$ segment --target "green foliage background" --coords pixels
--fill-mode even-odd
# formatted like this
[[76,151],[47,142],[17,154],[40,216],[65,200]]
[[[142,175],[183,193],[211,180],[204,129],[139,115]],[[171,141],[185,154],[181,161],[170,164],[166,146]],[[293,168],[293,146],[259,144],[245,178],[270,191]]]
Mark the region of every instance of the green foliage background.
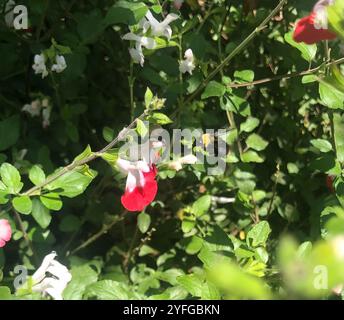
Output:
[[[279,1],[203,1],[185,0],[180,13],[174,9],[172,1],[57,0],[26,0],[29,13],[30,31],[16,31],[6,26],[4,19],[0,17],[0,161],[1,165],[0,218],[10,219],[14,232],[12,240],[0,252],[0,298],[15,298],[13,284],[15,265],[24,264],[32,273],[45,255],[54,250],[71,270],[74,278],[63,294],[65,299],[221,299],[247,299],[334,297],[330,289],[344,281],[342,260],[337,258],[331,239],[344,233],[344,197],[342,174],[344,135],[343,131],[344,87],[343,77],[331,62],[342,57],[338,41],[309,46],[294,43],[290,33],[296,20],[310,12],[314,2],[290,0],[247,45],[195,96],[194,91],[207,77],[275,8]],[[174,121],[164,128],[228,128],[226,140],[230,147],[225,175],[208,177],[203,166],[189,166],[177,173],[163,166],[159,169],[159,192],[156,201],[140,215],[124,212],[119,200],[124,188],[124,179],[112,165],[99,159],[68,173],[37,193],[27,195],[25,191],[45,180],[46,176],[74,161],[75,157],[86,158],[94,150],[100,150],[144,110],[144,97],[147,87],[167,102],[163,112]],[[161,2],[166,10],[180,14],[181,18],[173,23],[173,42],[154,52],[147,52],[144,67],[133,65],[135,109],[131,107],[128,79],[130,72],[129,42],[120,39],[145,13],[148,7],[159,15]],[[63,73],[43,79],[32,71],[33,56],[50,47],[53,39],[71,54],[65,54],[68,67]],[[24,104],[48,96],[53,107],[50,126],[42,128],[42,118],[33,118],[21,111]],[[188,47],[192,49],[197,60],[197,67],[193,75],[179,78],[178,61]],[[319,290],[314,288],[314,267],[325,264],[328,271],[328,286]],[[334,192],[326,184],[327,174],[334,177]],[[223,204],[216,201],[220,197],[232,198],[235,202]],[[266,82],[251,86],[245,83],[267,78]],[[15,212],[20,216],[23,223],[21,228]],[[23,298],[41,298],[34,295]]]

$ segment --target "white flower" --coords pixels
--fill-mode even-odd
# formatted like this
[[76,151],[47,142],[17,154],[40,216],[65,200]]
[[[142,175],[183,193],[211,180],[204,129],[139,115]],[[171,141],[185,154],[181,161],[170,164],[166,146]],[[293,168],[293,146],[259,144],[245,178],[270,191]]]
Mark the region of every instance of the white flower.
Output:
[[62,294],[67,285],[71,280],[72,276],[68,269],[63,265],[55,260],[57,253],[53,252],[44,258],[41,265],[33,275],[31,279],[32,281],[32,292],[39,292],[44,295],[48,294],[55,300],[63,300]]
[[42,79],[46,77],[48,75],[48,71],[46,66],[45,63],[45,57],[43,53],[39,54],[41,55],[35,55],[34,59],[34,63],[32,67],[35,72],[35,74],[42,74]]
[[172,35],[172,30],[170,26],[168,25],[179,18],[178,15],[174,14],[168,14],[164,20],[164,21],[160,22],[155,18],[149,10],[147,11],[146,17],[148,20],[148,22],[144,24],[144,29],[148,29],[148,24],[151,29],[152,35],[157,37],[164,36],[169,40],[171,39]]
[[42,113],[43,122],[42,123],[43,128],[47,128],[50,124],[50,119],[52,108],[53,107],[49,105],[45,107],[44,106]]
[[180,64],[179,69],[181,73],[185,73],[188,72],[191,76],[194,69],[195,69],[194,58],[193,53],[191,49],[186,50],[184,57],[186,59],[180,62]]
[[22,111],[28,113],[33,117],[39,116],[42,108],[42,105],[39,99],[32,101],[31,104],[27,104],[23,106]]
[[140,48],[144,47],[151,50],[155,48],[156,47],[156,43],[154,39],[143,36],[140,36],[133,33],[128,33],[124,35],[123,38],[125,40],[135,41],[136,43],[136,48]]
[[180,171],[182,168],[182,166],[187,164],[188,165],[196,164],[197,160],[197,157],[191,154],[186,156],[185,156],[169,163],[168,167],[176,171]]
[[51,70],[56,72],[59,73],[63,72],[67,67],[67,65],[64,57],[59,55],[56,55],[56,64],[53,64]]
[[156,47],[156,43],[154,39],[143,36],[140,36],[133,33],[128,33],[122,37],[124,40],[135,41],[135,48],[131,48],[130,47],[129,52],[132,58],[135,63],[139,63],[142,67],[144,64],[144,58],[143,51],[142,47],[144,47],[151,50],[155,48]]

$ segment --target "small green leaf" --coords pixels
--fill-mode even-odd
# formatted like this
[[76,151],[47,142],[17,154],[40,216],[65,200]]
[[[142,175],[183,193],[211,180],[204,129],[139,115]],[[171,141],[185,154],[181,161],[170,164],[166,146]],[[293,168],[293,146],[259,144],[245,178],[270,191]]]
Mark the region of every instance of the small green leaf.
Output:
[[46,177],[44,171],[38,166],[36,165],[32,167],[29,172],[29,178],[32,183],[37,186],[38,185],[42,184],[45,180]]
[[246,143],[248,147],[258,151],[262,151],[263,150],[268,146],[268,142],[265,140],[260,136],[254,133],[247,138]]
[[225,94],[226,90],[226,87],[220,83],[219,83],[215,81],[210,81],[206,87],[201,97],[201,99],[206,99],[212,97],[221,97]]
[[21,196],[19,197],[15,197],[12,201],[12,203],[15,209],[20,213],[25,214],[27,215],[31,213],[32,209],[32,202],[29,196]]
[[40,199],[44,206],[49,209],[54,211],[58,211],[62,208],[63,204],[61,200],[60,201],[60,196],[56,193],[50,193],[40,196]]
[[74,162],[80,161],[85,159],[89,157],[93,154],[90,146],[88,145],[84,151],[74,159]]
[[195,220],[186,218],[184,218],[182,222],[182,230],[184,233],[188,233],[189,232],[194,228],[196,224]]
[[268,222],[266,221],[262,221],[254,226],[248,233],[247,236],[247,241],[248,245],[250,245],[249,240],[253,240],[252,241],[251,245],[254,247],[263,246],[265,246],[267,240],[270,233],[271,233],[271,229]]
[[137,119],[136,123],[137,125],[136,130],[139,135],[143,138],[147,135],[148,131],[148,130],[145,124],[142,120],[138,119]]
[[138,227],[142,234],[147,232],[149,228],[151,223],[151,219],[150,215],[146,214],[145,212],[141,212],[138,216]]
[[210,208],[211,204],[211,197],[210,195],[206,195],[201,197],[197,200],[194,203],[192,207],[192,211],[195,216],[199,217],[207,213]]
[[240,125],[240,131],[243,132],[247,132],[247,133],[251,132],[259,126],[260,120],[256,118],[252,117],[248,117],[246,121]]
[[32,200],[32,215],[39,225],[44,229],[48,227],[51,221],[51,215],[49,209],[44,206],[40,201],[40,200],[36,198]]
[[8,163],[3,163],[0,168],[0,173],[2,181],[6,186],[8,191],[12,194],[16,194],[19,193],[23,186],[19,172],[15,167]]
[[252,82],[254,79],[254,71],[250,70],[243,70],[239,71],[235,71],[234,75],[235,81],[239,83],[248,82]]
[[173,123],[173,122],[169,117],[162,113],[154,113],[151,117],[154,121],[156,123],[161,125],[165,125],[168,124]]
[[320,151],[324,153],[328,152],[332,150],[332,146],[330,142],[326,140],[322,139],[314,139],[310,141],[312,145]]
[[254,151],[251,150],[247,151],[241,155],[241,160],[246,163],[252,162],[259,163],[265,162],[264,161],[264,159],[258,155],[259,154]]
[[145,105],[146,109],[148,109],[152,101],[154,95],[153,94],[149,87],[147,87],[145,94]]

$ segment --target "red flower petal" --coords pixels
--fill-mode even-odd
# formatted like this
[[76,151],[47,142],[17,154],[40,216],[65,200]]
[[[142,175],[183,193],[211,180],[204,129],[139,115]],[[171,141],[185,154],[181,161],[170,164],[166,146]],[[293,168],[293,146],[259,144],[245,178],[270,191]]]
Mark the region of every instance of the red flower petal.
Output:
[[297,42],[303,42],[307,44],[313,44],[325,40],[332,40],[336,38],[336,34],[328,30],[324,29],[316,29],[314,25],[315,14],[313,11],[310,15],[305,17],[298,21],[293,35],[293,39]]
[[126,191],[121,198],[121,202],[124,207],[129,211],[133,212],[142,211],[155,199],[158,189],[158,185],[155,179],[157,172],[156,167],[152,165],[152,170],[146,173],[144,173],[145,183],[144,187],[136,187],[132,192]]

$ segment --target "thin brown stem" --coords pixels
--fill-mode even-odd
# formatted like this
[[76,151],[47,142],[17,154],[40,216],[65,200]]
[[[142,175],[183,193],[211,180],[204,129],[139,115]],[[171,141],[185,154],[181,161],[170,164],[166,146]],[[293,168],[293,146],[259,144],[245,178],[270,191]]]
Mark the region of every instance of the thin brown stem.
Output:
[[228,85],[228,87],[232,88],[236,88],[253,86],[267,83],[284,79],[288,79],[296,77],[308,75],[316,73],[324,67],[326,68],[335,65],[339,64],[344,63],[344,58],[340,58],[340,59],[335,60],[319,66],[314,68],[305,70],[300,72],[295,72],[287,74],[274,76],[272,77],[256,80],[251,82],[247,82],[238,84],[234,83]]
[[119,141],[125,137],[128,133],[135,125],[138,119],[144,118],[148,114],[145,112],[138,117],[122,132],[112,141],[102,149],[100,151],[92,153],[93,154],[88,157],[78,161],[74,161],[56,173],[46,179],[45,181],[21,194],[22,195],[31,196],[36,194],[44,187],[48,185],[56,180],[61,177],[77,168],[90,162],[100,157],[105,153],[116,145]]

